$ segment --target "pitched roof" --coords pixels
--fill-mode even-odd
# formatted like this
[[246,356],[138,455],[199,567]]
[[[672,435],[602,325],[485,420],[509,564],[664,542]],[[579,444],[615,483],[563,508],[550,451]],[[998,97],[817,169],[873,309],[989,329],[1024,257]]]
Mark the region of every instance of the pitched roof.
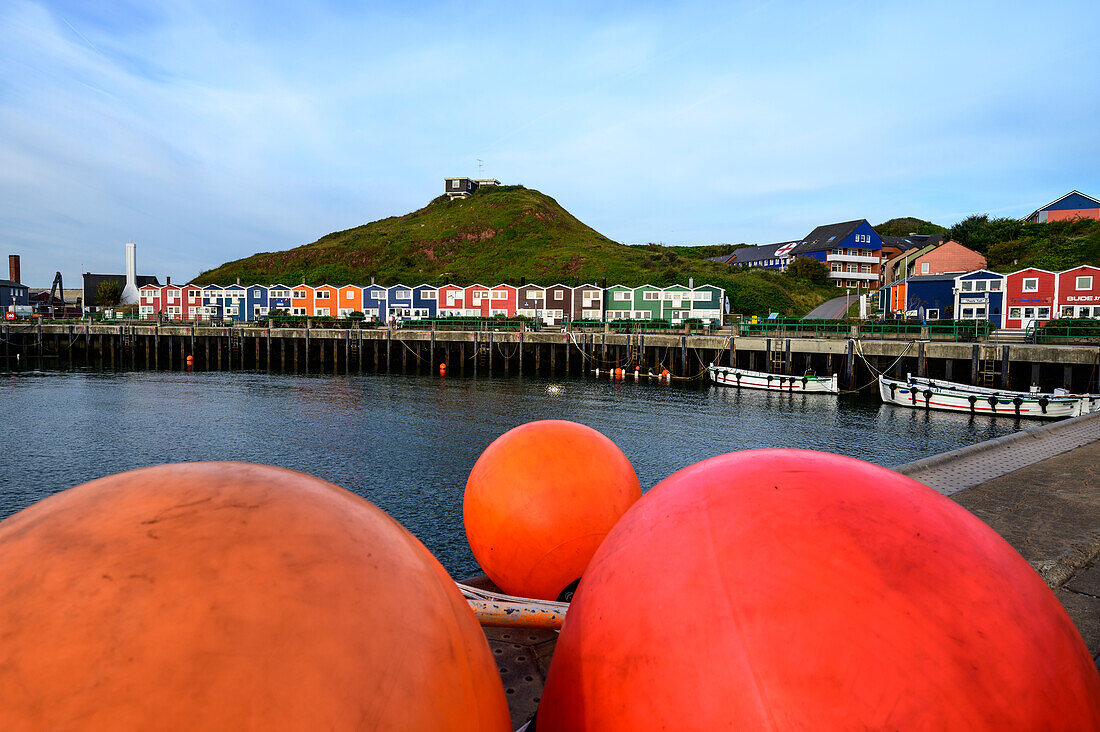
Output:
[[10,287],[14,287],[28,289],[27,286],[20,283],[8,280],[0,280],[0,286]]
[[853,221],[825,225],[816,227],[790,254],[795,255],[826,250],[832,246],[834,241],[839,242],[846,238],[855,231],[857,227],[867,220],[862,219]]
[[1100,208],[1100,200],[1087,195],[1075,190],[1070,192],[1039,208],[1022,218],[1025,221],[1037,215],[1041,211],[1048,209],[1069,198],[1075,195],[1094,203]]
[[916,248],[938,243],[942,240],[943,234],[914,234],[905,237],[881,236],[884,246],[894,246],[904,252]]
[[729,264],[745,264],[770,259],[776,258],[780,255],[776,252],[780,249],[791,244],[797,244],[800,242],[780,242],[778,243],[738,248],[729,259]]

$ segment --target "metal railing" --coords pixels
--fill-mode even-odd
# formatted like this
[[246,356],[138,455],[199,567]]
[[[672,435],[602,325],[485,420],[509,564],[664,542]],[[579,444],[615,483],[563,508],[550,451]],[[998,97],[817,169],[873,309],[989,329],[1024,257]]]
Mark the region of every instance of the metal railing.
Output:
[[991,324],[985,320],[945,321],[895,320],[865,321],[842,319],[772,319],[755,322],[742,320],[739,331],[741,335],[761,335],[786,334],[810,337],[841,338],[853,337],[887,339],[903,338],[908,339],[918,339],[923,337],[959,341],[972,341],[985,339],[992,330]]
[[1078,318],[1076,319],[1058,319],[1050,321],[1042,325],[1030,324],[1026,331],[1025,336],[1027,341],[1039,344],[1072,344],[1087,343],[1091,344],[1100,343],[1100,319],[1092,319]]

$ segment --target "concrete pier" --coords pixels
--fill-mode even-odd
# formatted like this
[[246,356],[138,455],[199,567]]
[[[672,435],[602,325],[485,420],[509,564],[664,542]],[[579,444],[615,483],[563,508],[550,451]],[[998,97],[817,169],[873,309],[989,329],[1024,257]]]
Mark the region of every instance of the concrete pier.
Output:
[[432,330],[409,327],[390,329],[360,326],[272,328],[238,324],[215,327],[170,323],[112,325],[84,323],[2,324],[0,331],[4,346],[0,354],[0,369],[67,368],[78,364],[95,368],[180,369],[191,355],[194,370],[245,369],[315,373],[348,373],[365,370],[433,373],[447,360],[450,373],[487,372],[576,375],[619,367],[644,371],[668,369],[677,378],[699,378],[710,363],[788,374],[837,374],[846,391],[869,387],[878,371],[901,377],[908,373],[998,388],[1023,390],[1034,384],[1047,390],[1062,387],[1081,392],[1100,391],[1100,345],[1052,345],[950,342],[941,340],[857,339],[739,336],[727,330],[694,336],[686,326],[683,333],[618,333],[609,331]]
[[1075,623],[1100,669],[1100,412],[1017,433],[904,465],[895,469],[944,493],[982,519],[1002,536],[1034,567],[1055,593]]

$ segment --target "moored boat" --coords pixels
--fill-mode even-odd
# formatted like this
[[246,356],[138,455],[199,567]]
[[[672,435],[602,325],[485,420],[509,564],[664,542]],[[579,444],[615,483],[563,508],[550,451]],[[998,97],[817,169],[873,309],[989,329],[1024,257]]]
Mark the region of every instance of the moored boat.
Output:
[[725,386],[775,391],[838,394],[839,392],[837,376],[835,374],[827,377],[808,374],[802,376],[773,374],[737,368],[711,365],[707,368],[709,376],[714,383]]
[[1022,392],[992,389],[910,376],[904,381],[879,376],[880,397],[884,403],[913,408],[1010,416],[1023,418],[1054,419],[1079,416],[1090,411],[1091,403],[1090,397],[1063,393]]

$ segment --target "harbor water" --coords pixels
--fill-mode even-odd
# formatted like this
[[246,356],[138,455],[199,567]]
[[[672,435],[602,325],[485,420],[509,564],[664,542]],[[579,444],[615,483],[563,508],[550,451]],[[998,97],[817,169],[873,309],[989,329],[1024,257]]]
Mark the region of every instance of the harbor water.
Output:
[[780,394],[712,386],[704,382],[668,386],[647,381],[555,380],[533,377],[438,377],[376,374],[360,376],[308,376],[237,372],[169,373],[18,372],[0,377],[0,402],[5,408],[0,434],[0,519],[65,488],[120,471],[169,462],[237,459],[295,469],[329,480],[374,502],[414,533],[457,578],[478,571],[464,539],[461,500],[466,477],[482,450],[507,429],[535,419],[568,419],[589,425],[614,440],[632,461],[644,491],[683,466],[735,450],[787,447],[829,451],[892,466],[1034,426],[1014,419],[903,409],[856,396]]

